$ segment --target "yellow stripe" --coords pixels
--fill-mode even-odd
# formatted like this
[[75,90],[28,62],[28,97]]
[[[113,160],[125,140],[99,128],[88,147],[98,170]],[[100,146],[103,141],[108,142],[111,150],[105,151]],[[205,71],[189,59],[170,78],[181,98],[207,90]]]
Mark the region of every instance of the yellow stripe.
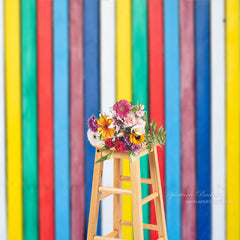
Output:
[[20,0],[5,0],[5,50],[6,56],[5,60],[6,68],[6,113],[7,117],[6,121],[7,125],[7,170],[8,214],[8,240],[19,240],[23,239],[22,218],[22,161],[21,154],[22,156],[21,145],[21,87],[20,64]]
[[240,125],[239,119],[240,120],[239,116],[240,112],[239,103],[240,98],[239,91],[239,65],[240,67],[239,57],[239,0],[232,0],[230,1],[226,1],[226,19],[227,17],[226,26],[226,65],[227,87],[227,96],[226,94],[227,102],[227,180],[226,178],[227,189],[227,240],[240,239],[239,229],[240,225],[240,216],[239,201],[240,185],[239,170],[240,166],[239,161],[240,161],[239,148],[240,141],[239,136],[240,132],[239,123]]
[[[132,67],[131,44],[131,0],[117,0],[116,5],[117,3],[117,9],[116,13],[117,15],[116,19],[117,25],[116,35],[117,47],[117,67],[116,71],[117,77],[117,100],[126,99],[124,100],[132,101]],[[132,219],[132,211],[131,196],[123,196],[123,219],[131,221]],[[122,239],[133,239],[132,227],[123,226],[123,234]],[[130,172],[129,171],[129,160],[124,159],[123,164],[123,174],[129,176]],[[130,183],[124,182],[122,187],[130,189],[131,187]]]

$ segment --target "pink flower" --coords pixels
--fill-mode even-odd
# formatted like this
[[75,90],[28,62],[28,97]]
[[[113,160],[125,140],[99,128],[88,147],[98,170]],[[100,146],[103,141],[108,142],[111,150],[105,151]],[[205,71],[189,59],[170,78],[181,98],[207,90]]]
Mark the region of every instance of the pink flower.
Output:
[[144,116],[144,111],[140,110],[139,109],[136,113],[138,117],[140,117]]
[[129,113],[127,116],[126,120],[125,121],[126,126],[130,127],[136,124],[137,122],[135,115],[133,113]]
[[143,119],[139,118],[141,119],[138,119],[137,124],[143,127],[145,127],[146,123]]
[[126,118],[128,113],[130,112],[132,107],[131,108],[131,104],[128,101],[124,100],[120,100],[120,101],[115,103],[113,107],[113,110],[117,113],[115,114],[121,118]]

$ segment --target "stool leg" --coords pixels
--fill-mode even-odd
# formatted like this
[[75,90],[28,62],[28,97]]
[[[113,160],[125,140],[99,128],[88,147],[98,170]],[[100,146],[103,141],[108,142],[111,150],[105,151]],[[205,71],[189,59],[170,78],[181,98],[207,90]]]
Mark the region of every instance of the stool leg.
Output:
[[161,184],[158,160],[157,151],[156,147],[154,147],[153,152],[150,153],[149,157],[150,173],[152,180],[152,188],[153,192],[158,192],[159,194],[159,196],[158,197],[154,199],[155,210],[156,214],[156,218],[158,227],[158,231],[159,239],[163,240],[167,240],[167,232],[166,227],[165,214],[163,200]]
[[[116,237],[121,238],[122,236],[122,228],[120,223],[122,219],[122,195],[120,194],[114,194],[113,199],[113,230],[117,232],[117,233]],[[122,166],[123,164],[122,159],[115,158],[114,161],[114,188],[122,188],[122,180],[121,182],[120,177],[122,174]]]
[[131,180],[132,200],[133,219],[133,223],[134,239],[139,240],[143,240],[143,224],[142,205],[141,182],[140,169],[140,165],[139,158],[136,158],[134,162],[130,164]]
[[[88,230],[87,236],[87,240],[93,240],[97,230],[98,216],[99,212],[100,196],[99,187],[100,187],[102,183],[103,163],[104,162],[99,162],[101,163],[96,163],[94,166],[94,171],[93,175],[92,188],[91,200],[89,217]],[[101,153],[96,150],[95,157],[95,162],[99,159],[101,158]]]

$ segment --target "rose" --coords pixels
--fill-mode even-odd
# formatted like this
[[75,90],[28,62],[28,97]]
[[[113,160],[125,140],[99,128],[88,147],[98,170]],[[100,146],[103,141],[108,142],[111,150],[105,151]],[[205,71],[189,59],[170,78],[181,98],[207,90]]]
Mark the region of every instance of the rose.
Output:
[[130,127],[136,124],[137,122],[137,121],[135,116],[132,112],[128,114],[126,120],[125,121],[125,125],[128,127]]
[[142,119],[140,118],[137,123],[139,125],[145,128],[146,122]]

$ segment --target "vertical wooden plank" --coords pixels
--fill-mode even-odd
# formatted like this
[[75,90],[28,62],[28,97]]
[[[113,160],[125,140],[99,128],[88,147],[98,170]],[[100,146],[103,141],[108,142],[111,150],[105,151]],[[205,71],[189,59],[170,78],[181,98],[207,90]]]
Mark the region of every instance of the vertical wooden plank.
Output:
[[[100,86],[101,106],[101,112],[109,113],[110,109],[115,103],[116,89],[116,72],[115,66],[116,62],[115,55],[116,57],[115,50],[116,45],[115,32],[115,28],[116,20],[115,22],[116,13],[115,9],[116,5],[115,0],[101,0],[100,3],[100,56],[101,78]],[[102,224],[102,235],[104,236],[111,232],[113,228],[113,196],[110,196],[101,201],[102,207],[102,216],[101,220]],[[103,173],[103,177],[102,181],[104,186],[112,187],[113,183],[113,160],[104,162]]]
[[40,240],[48,239],[51,240],[55,239],[54,228],[54,198],[53,155],[53,78],[52,65],[53,67],[52,58],[52,0],[37,0],[37,53],[38,75],[38,149],[39,155],[38,154],[39,167],[39,236]]
[[158,195],[154,200],[154,203],[156,211],[156,217],[158,228],[158,234],[159,238],[157,239],[165,239],[167,240],[167,236],[166,221],[164,207],[162,192],[161,185],[159,168],[158,163],[158,158],[157,149],[155,146],[153,150],[149,155],[149,165],[151,178],[153,182],[152,186],[153,192],[155,192],[159,193],[159,197]]
[[181,182],[182,193],[184,197],[182,199],[182,240],[191,240],[196,239],[196,182],[195,137],[195,81],[194,77],[195,73],[194,64],[194,1],[182,0],[180,3],[180,47],[181,51],[180,55],[181,69],[181,138],[182,160],[181,167],[182,171]]
[[[114,194],[113,199],[113,231],[117,231],[118,233],[116,237],[121,238],[122,238],[122,227],[120,223],[122,219],[122,195],[118,194]],[[120,178],[122,175],[122,171],[123,171],[122,167],[123,167],[122,163],[122,159],[118,159],[116,158],[112,161],[114,161],[114,177],[113,181],[114,183],[113,187],[116,188],[122,188],[122,182],[120,179]]]
[[24,225],[24,239],[29,240],[38,239],[38,171],[37,144],[37,88],[36,41],[36,0],[21,1],[21,26],[22,32],[21,36],[22,66],[22,128],[23,134],[22,138],[23,142],[23,183],[24,181],[23,190],[23,205],[24,213],[23,217]]
[[140,159],[136,157],[135,161],[130,163],[131,180],[132,190],[131,188],[132,194],[132,205],[133,219],[133,223],[134,239],[144,240],[143,231],[143,223],[142,204],[141,182],[140,169]]
[[[163,31],[163,1],[149,0],[148,4],[149,36],[149,98],[149,102],[150,120],[153,119],[157,122],[159,126],[164,124],[164,61],[164,47],[163,40],[164,42]],[[165,196],[165,156],[164,149],[158,149],[158,153],[159,165],[160,171],[163,196]],[[152,201],[150,204],[150,219],[151,223],[156,223],[154,205]],[[157,234],[155,231],[151,231],[150,235],[152,240],[157,238]]]
[[70,239],[70,175],[69,136],[69,62],[69,58],[68,22],[68,0],[59,0],[57,1],[53,1],[53,52],[54,66],[53,70],[54,78],[54,164],[55,199],[55,233],[56,239]]
[[[131,49],[132,45],[131,30],[131,0],[116,0],[116,52],[116,62],[117,92],[117,101],[124,99],[128,101],[132,101],[132,53]],[[123,219],[131,221],[132,219],[132,211],[131,196],[123,196]],[[122,239],[133,239],[132,227],[123,226],[123,232]],[[128,176],[130,175],[129,166],[129,160],[124,158],[123,163],[123,175]],[[123,188],[130,189],[131,185],[128,181],[123,183]]]
[[197,180],[197,238],[209,240],[211,237],[211,167],[210,169],[211,161],[210,114],[210,42],[210,4],[209,0],[197,0],[195,3],[195,56],[196,96],[196,158]]
[[7,179],[8,189],[7,193],[8,209],[8,238],[11,240],[19,240],[23,239],[23,227],[22,204],[22,142],[21,119],[21,62],[20,39],[20,1],[16,0],[6,0],[5,3],[5,64],[6,78],[6,120],[7,158]]
[[167,228],[170,229],[168,233],[169,239],[181,240],[181,200],[180,196],[181,190],[181,133],[180,92],[180,56],[179,19],[179,0],[164,0],[164,29],[165,75],[165,121],[167,133],[166,152],[166,210]]
[[[132,54],[133,76],[133,103],[136,104],[139,102],[145,106],[145,110],[148,111],[148,37],[147,14],[147,1],[145,0],[141,1],[137,0],[133,0],[132,5]],[[142,157],[140,162],[141,172],[141,177],[145,178],[149,178],[149,171],[148,156]],[[143,219],[144,223],[149,223],[149,204],[145,204],[143,207]],[[143,198],[149,195],[149,185],[145,184],[141,184],[142,190],[142,198]],[[144,229],[144,239],[149,239],[149,231]]]
[[6,159],[5,126],[5,86],[4,79],[5,81],[4,70],[4,1],[0,0],[0,226],[2,226],[0,229],[0,239],[6,240],[7,238],[7,210],[6,199],[7,201],[6,192]]
[[83,103],[84,99],[83,78],[83,0],[69,0],[70,26],[70,40],[70,90],[70,120],[71,130],[70,136],[71,148],[70,153],[71,151],[71,237],[73,240],[84,239],[85,233],[85,199],[84,176],[84,112]]
[[240,95],[239,88],[239,63],[240,65],[239,56],[239,16],[239,0],[233,0],[231,1],[226,1],[226,82],[226,140],[227,146],[226,151],[227,163],[226,167],[227,171],[226,184],[227,187],[226,192],[227,209],[226,214],[226,231],[227,239],[240,239],[240,233],[239,229],[240,221],[240,210],[239,208],[240,182],[239,176],[240,172],[240,164],[239,160],[240,156],[239,149],[240,140],[239,125],[240,118],[239,99]]
[[[93,114],[98,115],[100,108],[100,84],[99,77],[100,79],[99,66],[99,4],[99,0],[84,0],[84,20],[83,18],[84,26],[84,107],[85,113],[84,111],[85,119],[84,117],[85,125],[85,185],[85,195],[86,209],[85,207],[86,215],[86,221],[88,224],[88,219],[90,207],[91,193],[92,181],[94,164],[93,160],[95,156],[95,148],[91,146],[89,142],[86,137],[88,128],[87,123],[88,118]],[[100,225],[101,213],[99,216],[98,229],[97,234],[101,236],[101,223]],[[91,99],[91,101],[88,100]]]
[[[225,4],[224,0],[218,1],[211,0],[211,5],[211,79],[211,149],[211,165],[212,209],[212,240],[225,240],[226,232],[225,220],[226,218],[225,208],[226,194],[226,183],[225,185],[226,177],[226,157],[225,142],[226,134],[224,130],[226,125],[225,120],[225,100],[226,95],[225,82],[225,25],[224,21],[225,15]],[[219,131],[219,129],[223,129],[223,131]]]
[[[94,238],[95,235],[96,237],[97,227],[98,221],[97,220],[99,217],[99,213],[100,213],[99,209],[100,205],[100,197],[101,193],[99,192],[99,188],[102,184],[103,164],[103,162],[101,162],[94,165],[93,179],[92,183],[91,196],[90,210],[89,215],[89,221],[87,235],[87,240],[95,239]],[[97,149],[95,151],[95,157],[94,164],[102,157],[102,153],[100,151],[99,153]]]

